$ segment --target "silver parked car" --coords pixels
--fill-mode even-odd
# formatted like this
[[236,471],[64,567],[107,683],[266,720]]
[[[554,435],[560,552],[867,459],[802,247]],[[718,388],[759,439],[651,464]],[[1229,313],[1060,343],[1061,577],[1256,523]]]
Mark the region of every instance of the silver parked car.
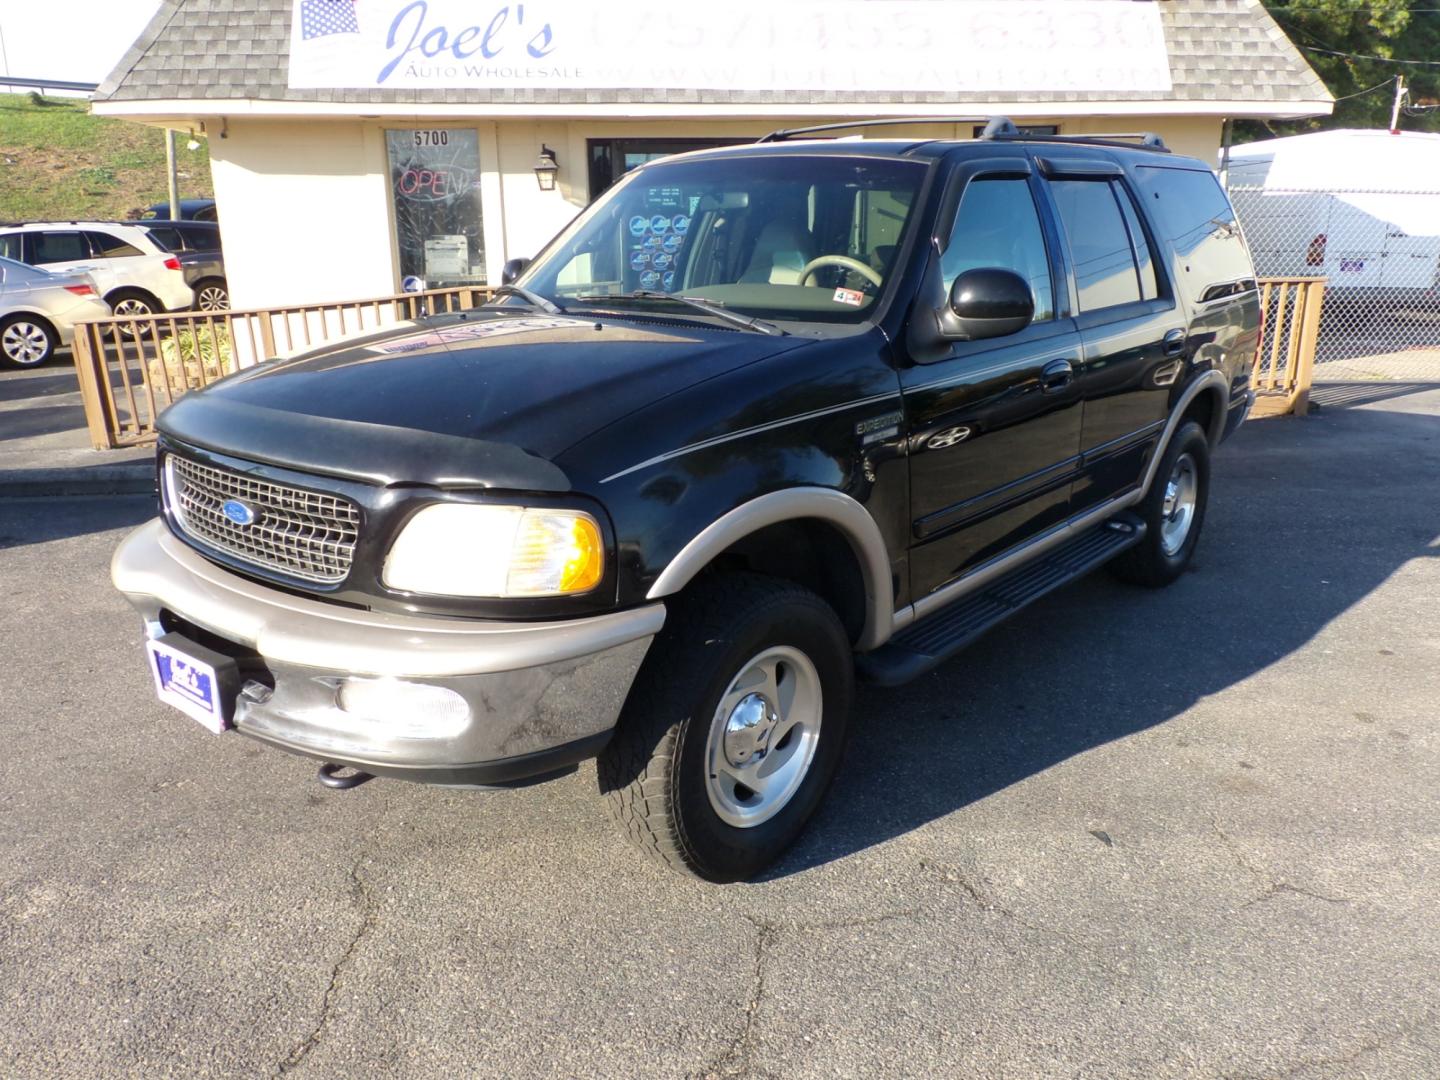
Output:
[[49,359],[57,347],[69,346],[77,323],[109,318],[112,311],[99,295],[89,275],[81,272],[54,273],[0,256],[0,366],[34,367]]

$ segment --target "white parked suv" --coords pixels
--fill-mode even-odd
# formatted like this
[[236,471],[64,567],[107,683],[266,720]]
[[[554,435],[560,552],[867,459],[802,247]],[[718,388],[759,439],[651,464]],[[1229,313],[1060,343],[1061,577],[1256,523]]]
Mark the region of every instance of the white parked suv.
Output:
[[150,237],[146,230],[134,224],[72,221],[25,223],[0,227],[0,255],[54,272],[88,272],[101,296],[116,315],[142,315],[189,308],[195,300],[178,258]]

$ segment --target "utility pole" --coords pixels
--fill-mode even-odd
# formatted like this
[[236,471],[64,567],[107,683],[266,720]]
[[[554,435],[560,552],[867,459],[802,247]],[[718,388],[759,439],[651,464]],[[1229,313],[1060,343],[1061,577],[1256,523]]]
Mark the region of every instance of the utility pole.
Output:
[[1390,123],[1390,133],[1399,133],[1399,119],[1402,106],[1407,91],[1404,82],[1403,74],[1396,75],[1396,88]]
[[169,208],[170,220],[180,220],[176,155],[175,146],[175,131],[167,128],[165,132]]

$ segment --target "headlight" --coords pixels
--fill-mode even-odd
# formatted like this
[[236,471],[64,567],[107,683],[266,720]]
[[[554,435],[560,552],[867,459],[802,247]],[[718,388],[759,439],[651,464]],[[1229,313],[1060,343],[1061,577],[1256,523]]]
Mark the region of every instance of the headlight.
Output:
[[383,571],[384,584],[395,590],[436,595],[496,597],[552,596],[586,592],[598,585],[603,575],[604,554],[600,528],[594,517],[580,511],[481,505],[441,504],[422,509],[404,527],[387,556]]

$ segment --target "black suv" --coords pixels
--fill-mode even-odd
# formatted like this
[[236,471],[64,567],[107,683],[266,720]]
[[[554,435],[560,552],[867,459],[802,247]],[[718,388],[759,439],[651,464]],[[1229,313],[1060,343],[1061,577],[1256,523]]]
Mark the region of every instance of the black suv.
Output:
[[1022,136],[1000,119],[977,141],[824,141],[782,131],[755,145],[691,153],[638,168],[580,215],[484,309],[419,321],[243,372],[177,402],[160,420],[161,518],[128,537],[114,559],[114,581],[144,615],[156,691],[215,731],[231,729],[318,760],[330,786],[350,786],[375,774],[464,787],[527,783],[599,756],[599,781],[624,829],[651,856],[714,881],[751,877],[791,842],[822,799],[845,747],[855,678],[893,685],[927,672],[1019,607],[1104,563],[1126,581],[1162,587],[1184,571],[1202,529],[1212,452],[1246,417],[1261,317],[1252,267],[1229,203],[1209,168],[1145,140]]

